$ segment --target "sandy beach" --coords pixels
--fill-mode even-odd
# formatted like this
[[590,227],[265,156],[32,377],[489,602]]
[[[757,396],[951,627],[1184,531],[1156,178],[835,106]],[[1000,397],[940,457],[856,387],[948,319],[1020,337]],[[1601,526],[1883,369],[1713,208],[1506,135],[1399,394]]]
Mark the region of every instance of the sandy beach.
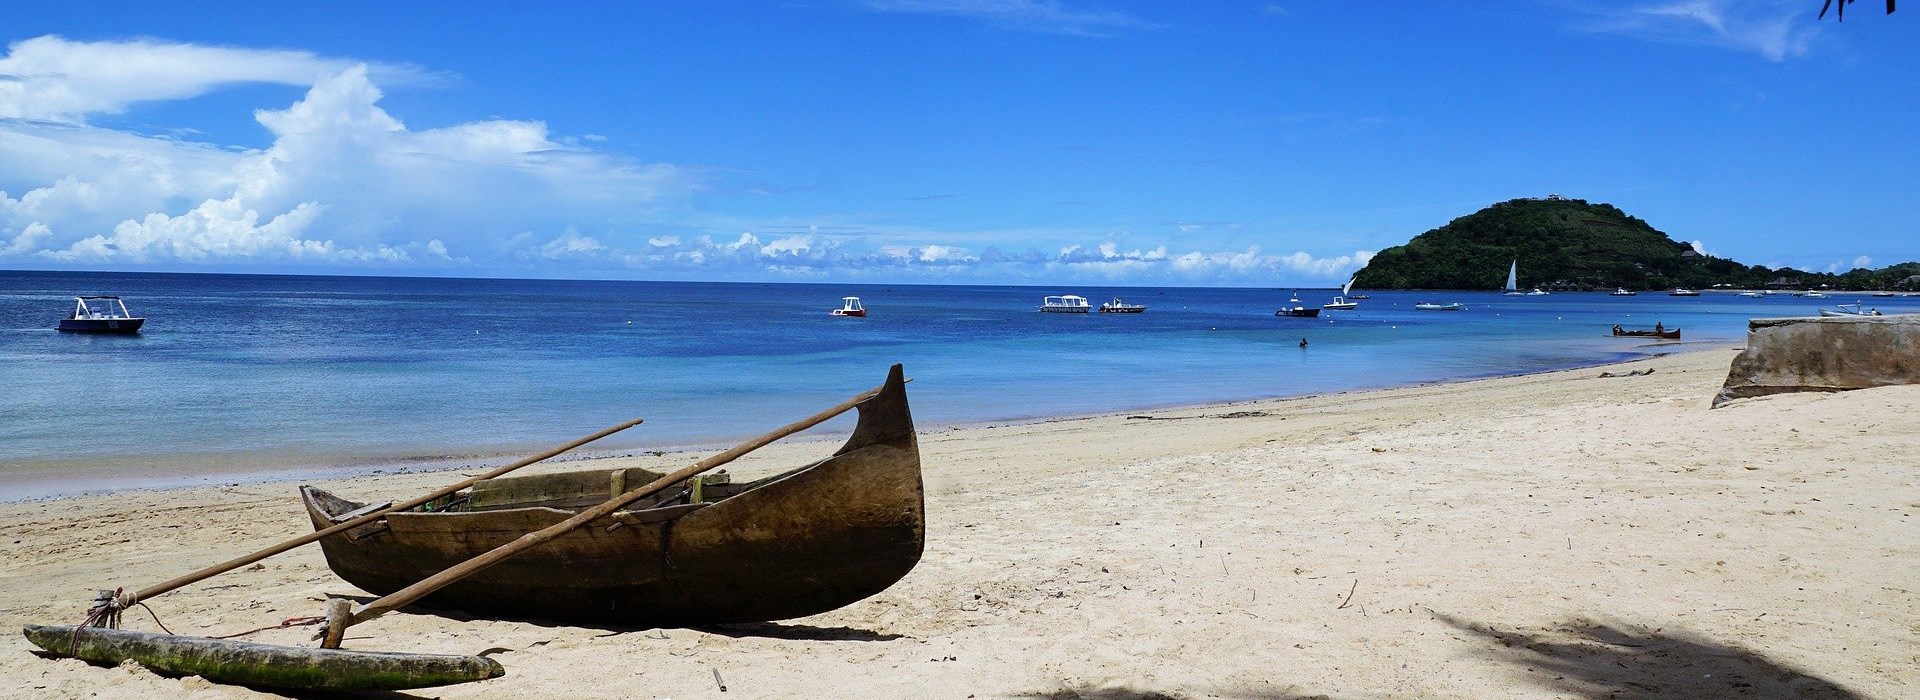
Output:
[[[1387,390],[922,433],[929,543],[917,569],[883,594],[831,613],[787,622],[706,629],[602,629],[403,612],[352,629],[348,648],[470,654],[488,651],[509,670],[503,679],[380,697],[497,698],[1486,698],[1915,698],[1920,686],[1920,386],[1749,399],[1708,411],[1736,348],[1719,347],[1607,367]],[[0,506],[0,627],[77,622],[94,588],[145,586],[310,530],[291,483],[123,493]],[[326,595],[365,596],[332,575],[314,546],[152,600],[150,606],[174,633],[223,636],[319,612]],[[0,687],[14,698],[255,698],[271,693],[34,656],[16,631],[0,641]],[[450,472],[361,478],[319,485],[364,501],[408,497],[458,479]],[[776,444],[733,467],[743,475],[782,469],[831,452],[832,443]],[[703,455],[672,454],[607,461],[674,469]],[[306,645],[310,627],[254,633],[252,641]],[[145,610],[133,609],[126,627],[158,630]]]

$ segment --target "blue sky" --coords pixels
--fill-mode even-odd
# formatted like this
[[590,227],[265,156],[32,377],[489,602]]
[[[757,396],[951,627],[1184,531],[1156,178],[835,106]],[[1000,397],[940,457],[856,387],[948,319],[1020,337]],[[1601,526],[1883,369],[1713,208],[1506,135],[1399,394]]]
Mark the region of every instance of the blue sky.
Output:
[[82,269],[771,281],[1287,286],[1338,283],[1377,251],[1499,200],[1553,193],[1615,204],[1684,242],[1742,262],[1835,271],[1919,259],[1920,18],[1856,5],[1845,24],[1815,20],[1818,0],[1512,0],[1491,3],[1101,2],[1090,0],[815,0],[794,2],[418,3],[24,3],[9,7],[0,59],[0,269]]

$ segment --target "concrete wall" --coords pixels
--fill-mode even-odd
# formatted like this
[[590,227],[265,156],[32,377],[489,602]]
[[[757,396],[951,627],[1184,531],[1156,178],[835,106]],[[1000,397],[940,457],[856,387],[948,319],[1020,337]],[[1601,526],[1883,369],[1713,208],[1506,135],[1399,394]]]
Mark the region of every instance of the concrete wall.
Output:
[[1827,392],[1906,384],[1920,384],[1920,314],[1876,317],[1786,318],[1750,320],[1747,349],[1733,360],[1725,385],[1714,401],[1714,407],[1731,400],[1789,392],[1817,391]]

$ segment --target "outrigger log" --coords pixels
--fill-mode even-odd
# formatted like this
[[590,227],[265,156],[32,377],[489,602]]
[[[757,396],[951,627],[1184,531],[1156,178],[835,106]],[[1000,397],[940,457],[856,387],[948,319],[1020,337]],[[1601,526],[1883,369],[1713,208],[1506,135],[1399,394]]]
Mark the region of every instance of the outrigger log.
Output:
[[443,587],[610,514],[623,507],[734,460],[758,448],[836,417],[905,382],[899,365],[893,365],[886,385],[866,391],[836,406],[780,428],[629,491],[552,526],[525,534],[517,539],[357,608],[347,599],[329,599],[319,649],[115,629],[121,611],[143,600],[373,521],[390,512],[413,508],[490,478],[548,458],[640,423],[637,419],[402,504],[379,507],[330,527],[127,596],[105,591],[82,626],[26,625],[22,633],[31,641],[51,654],[116,665],[130,659],[160,674],[197,675],[214,682],[285,689],[337,691],[403,690],[483,680],[504,675],[501,664],[486,657],[346,650],[338,648],[347,628],[407,605]]

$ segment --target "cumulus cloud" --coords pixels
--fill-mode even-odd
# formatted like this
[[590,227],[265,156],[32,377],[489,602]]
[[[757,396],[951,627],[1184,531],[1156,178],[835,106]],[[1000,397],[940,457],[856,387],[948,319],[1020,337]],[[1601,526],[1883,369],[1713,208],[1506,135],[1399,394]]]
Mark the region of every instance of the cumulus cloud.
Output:
[[1855,258],[1853,262],[1853,268],[1869,268],[1873,260],[1868,256],[1862,255]]
[[[416,130],[378,106],[383,94],[375,78],[407,83],[427,75],[418,69],[341,61],[299,52],[250,50],[145,41],[86,43],[45,36],[15,43],[0,61],[0,105],[0,181],[30,184],[18,197],[0,191],[0,231],[21,231],[0,248],[0,259],[216,264],[240,261],[373,264],[457,259],[444,253],[449,243],[484,254],[506,254],[514,231],[550,231],[643,217],[652,201],[683,197],[695,187],[691,175],[678,168],[580,147],[571,139],[553,136],[542,122],[493,119]],[[292,105],[256,110],[253,117],[274,137],[269,148],[253,150],[129,133],[87,125],[87,115],[116,112],[135,102],[187,98],[239,81],[307,85],[307,93]],[[541,253],[578,253],[578,240]]]
[[[391,270],[461,267],[480,274],[534,269],[559,275],[643,275],[650,278],[723,279],[847,278],[1018,282],[1104,281],[1189,284],[1337,281],[1371,257],[1371,252],[1266,254],[1260,247],[1217,250],[1190,234],[1225,224],[1168,225],[1165,242],[1140,234],[1042,230],[954,231],[866,227],[857,222],[680,224],[662,212],[684,213],[701,184],[697,172],[586,146],[604,138],[552,134],[544,121],[491,119],[418,127],[382,107],[383,87],[431,80],[424,70],[298,53],[159,42],[82,42],[44,36],[14,43],[0,63],[0,180],[13,190],[0,192],[0,265],[131,264],[175,269],[381,267]],[[147,102],[190,99],[225,86],[249,82],[304,86],[299,98],[254,109],[251,115],[271,139],[263,148],[194,141],[190,130],[163,138],[95,126],[87,120]],[[895,3],[898,11],[959,11],[965,7],[1022,16],[1081,16],[1054,2],[944,3]]]

